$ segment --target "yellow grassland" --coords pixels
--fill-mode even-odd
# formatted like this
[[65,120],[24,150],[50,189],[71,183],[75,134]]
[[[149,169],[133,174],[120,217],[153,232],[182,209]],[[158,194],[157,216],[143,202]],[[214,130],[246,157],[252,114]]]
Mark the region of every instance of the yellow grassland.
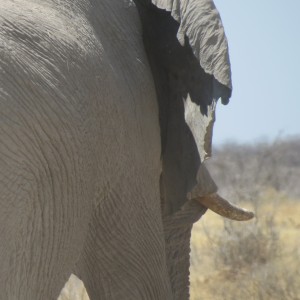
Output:
[[[210,211],[206,213],[202,219],[194,225],[192,236],[191,246],[192,250],[191,257],[190,279],[191,285],[191,300],[198,300],[202,299],[207,300],[232,300],[239,299],[248,300],[272,299],[293,300],[300,299],[300,199],[290,199],[271,190],[265,192],[257,203],[256,207],[257,218],[248,222],[235,224],[241,230],[249,226],[249,222],[253,222],[254,227],[260,222],[271,216],[274,219],[272,224],[274,232],[278,233],[278,239],[276,243],[280,249],[279,254],[260,263],[248,266],[244,266],[235,268],[227,264],[222,264],[217,258],[216,248],[219,244],[215,241],[224,233],[224,222],[222,218]],[[269,226],[267,222],[262,226]]]

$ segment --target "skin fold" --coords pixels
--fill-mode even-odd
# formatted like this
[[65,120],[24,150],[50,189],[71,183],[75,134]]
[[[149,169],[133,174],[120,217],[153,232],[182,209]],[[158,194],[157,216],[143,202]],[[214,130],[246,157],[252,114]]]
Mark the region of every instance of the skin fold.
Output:
[[71,273],[82,279],[91,299],[188,299],[190,236],[192,226],[208,209],[195,198],[216,193],[217,188],[203,164],[204,159],[210,155],[211,140],[215,106],[218,98],[227,104],[231,93],[230,68],[226,39],[218,12],[210,0],[147,1],[93,0],[2,0],[0,15],[0,275],[0,299],[17,300],[56,299]]

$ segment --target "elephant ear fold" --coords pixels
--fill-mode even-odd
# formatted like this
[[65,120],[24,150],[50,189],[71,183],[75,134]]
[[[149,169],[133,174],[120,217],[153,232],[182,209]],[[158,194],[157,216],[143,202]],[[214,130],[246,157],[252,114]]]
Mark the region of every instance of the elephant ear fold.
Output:
[[[211,75],[221,84],[231,90],[232,89],[230,65],[228,50],[228,45],[221,19],[219,14],[212,0],[191,0],[187,1],[183,0],[152,0],[152,3],[159,8],[170,12],[172,16],[180,25],[177,35],[179,41],[183,46],[185,42],[185,36],[187,36],[190,45],[196,58],[205,72]],[[226,97],[228,97],[228,90],[224,96],[223,102],[226,102]]]
[[[202,91],[207,99],[204,101],[208,104],[205,111],[197,109],[193,99],[190,101],[193,95],[189,89],[189,96],[185,104],[185,120],[190,128],[197,146],[201,161],[211,156],[211,146],[213,125],[215,118],[215,112],[216,102],[220,97],[223,104],[227,104],[231,95],[232,89],[231,74],[228,45],[221,19],[219,14],[212,0],[152,0],[152,3],[158,8],[170,12],[171,16],[180,24],[177,33],[177,39],[182,46],[190,46],[194,56],[203,70],[207,74],[201,78],[205,78],[199,84],[195,83]],[[211,75],[211,79],[207,78]],[[210,91],[208,87],[211,86]]]

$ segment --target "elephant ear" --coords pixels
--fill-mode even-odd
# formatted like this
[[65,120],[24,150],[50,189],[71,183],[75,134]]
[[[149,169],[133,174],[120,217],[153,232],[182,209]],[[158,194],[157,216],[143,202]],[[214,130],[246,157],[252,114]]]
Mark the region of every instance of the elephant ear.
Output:
[[219,13],[216,8],[212,0],[152,0],[153,4],[160,9],[168,11],[171,15],[179,24],[177,35],[178,42],[183,46],[189,44],[195,57],[206,74],[212,75],[212,90],[206,95],[211,98],[204,101],[209,104],[204,112],[196,109],[191,93],[189,93],[185,106],[185,115],[186,123],[188,124],[193,135],[200,155],[201,162],[211,155],[212,130],[215,119],[215,114],[216,102],[220,97],[223,104],[227,104],[231,95],[232,88],[230,62],[229,57],[227,40]]
[[[180,24],[177,37],[182,46],[185,42],[185,36],[187,36],[195,56],[206,73],[213,75],[216,80],[231,90],[232,88],[230,66],[227,41],[220,16],[212,0],[192,0],[188,1],[184,0],[152,0],[152,3],[157,7],[170,12],[172,17]],[[225,99],[229,95],[224,95]]]
[[231,95],[231,75],[227,41],[219,14],[211,0],[152,0],[136,1],[142,23],[145,48],[147,52],[155,83],[160,114],[160,120],[163,168],[161,181],[163,210],[165,215],[173,214],[181,208],[188,199],[195,198],[216,192],[217,188],[202,163],[207,157],[211,156],[212,131],[215,118],[215,111],[217,100],[221,98],[223,104],[227,104]]
[[172,17],[180,24],[177,37],[182,46],[184,43],[184,37],[187,36],[194,54],[199,61],[201,66],[206,73],[213,75],[217,81],[232,90],[230,66],[227,41],[220,16],[212,0],[192,0],[188,1],[184,0],[152,0],[152,3],[159,8],[171,12]]

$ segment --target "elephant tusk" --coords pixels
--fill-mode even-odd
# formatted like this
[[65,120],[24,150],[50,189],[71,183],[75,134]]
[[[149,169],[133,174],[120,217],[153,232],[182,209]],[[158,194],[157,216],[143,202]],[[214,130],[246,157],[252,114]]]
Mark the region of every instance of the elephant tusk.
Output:
[[254,213],[250,211],[238,207],[233,205],[233,204],[228,201],[224,199],[216,193],[214,193],[209,195],[197,198],[195,200],[199,202],[204,206],[218,214],[226,218],[233,220],[240,221],[244,221],[252,219],[254,217]]

